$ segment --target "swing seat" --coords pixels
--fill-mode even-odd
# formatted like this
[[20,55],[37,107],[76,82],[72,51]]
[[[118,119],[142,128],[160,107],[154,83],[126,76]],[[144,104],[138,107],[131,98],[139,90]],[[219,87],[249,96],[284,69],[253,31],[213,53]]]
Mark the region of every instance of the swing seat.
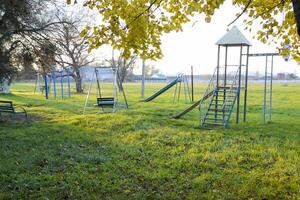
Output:
[[96,106],[101,107],[113,107],[115,103],[115,101],[114,97],[107,97],[105,98],[97,98],[97,102]]

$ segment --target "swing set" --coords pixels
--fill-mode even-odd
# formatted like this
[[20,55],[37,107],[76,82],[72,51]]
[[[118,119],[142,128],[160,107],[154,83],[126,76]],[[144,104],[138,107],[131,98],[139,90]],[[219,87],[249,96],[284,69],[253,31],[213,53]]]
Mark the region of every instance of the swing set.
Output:
[[[118,109],[123,108],[127,109],[128,105],[127,100],[124,89],[117,69],[113,67],[107,67],[101,66],[103,67],[95,67],[94,71],[91,78],[87,95],[85,103],[84,108],[83,114],[87,114],[88,110],[89,109],[93,110],[93,108],[96,108],[98,113],[116,112]],[[93,88],[93,83],[96,82],[96,88]],[[97,101],[90,101],[91,97]],[[123,93],[120,97],[119,93]],[[123,104],[122,99],[124,102]]]

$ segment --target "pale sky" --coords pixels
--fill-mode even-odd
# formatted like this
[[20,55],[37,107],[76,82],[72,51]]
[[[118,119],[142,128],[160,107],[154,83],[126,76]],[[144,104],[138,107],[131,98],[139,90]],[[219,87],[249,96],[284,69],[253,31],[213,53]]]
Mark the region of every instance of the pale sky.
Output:
[[[234,20],[236,15],[240,10],[231,5],[231,1],[227,1],[215,14],[210,23],[204,23],[204,17],[199,16],[191,23],[184,25],[183,32],[175,32],[162,36],[162,46],[161,46],[164,56],[161,60],[153,62],[154,61],[148,61],[145,63],[153,65],[160,70],[162,74],[172,75],[180,73],[190,73],[190,65],[194,66],[194,74],[211,74],[217,63],[217,46],[215,45],[216,41],[224,35],[228,29],[227,24]],[[246,30],[245,32],[242,18],[233,24],[238,27],[243,32],[246,37],[253,45],[250,49],[250,53],[272,53],[277,51],[274,45],[269,46],[261,43],[253,39],[251,34]],[[300,66],[292,60],[286,62],[280,57],[276,57],[274,60],[274,73],[283,72],[297,72],[300,76]],[[265,58],[250,58],[249,63],[249,71],[253,73],[259,70],[263,74],[265,63]],[[107,59],[111,58],[111,48],[107,47],[99,47],[101,48],[93,53]],[[136,73],[141,73],[141,60],[137,64]],[[233,55],[229,55],[229,59],[234,59]],[[198,20],[196,24],[192,25],[195,20]],[[255,32],[255,27],[252,27],[254,35]]]

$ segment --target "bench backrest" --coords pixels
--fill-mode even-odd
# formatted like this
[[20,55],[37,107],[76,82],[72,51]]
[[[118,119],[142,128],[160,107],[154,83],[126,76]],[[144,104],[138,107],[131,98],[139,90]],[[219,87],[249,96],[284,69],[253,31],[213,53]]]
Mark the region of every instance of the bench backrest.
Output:
[[13,102],[11,101],[1,101],[0,99],[0,112],[14,112]]

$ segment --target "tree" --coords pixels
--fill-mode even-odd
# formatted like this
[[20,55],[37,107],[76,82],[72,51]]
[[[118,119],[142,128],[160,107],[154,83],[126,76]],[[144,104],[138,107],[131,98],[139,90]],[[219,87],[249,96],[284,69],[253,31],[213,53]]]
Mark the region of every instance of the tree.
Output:
[[155,74],[158,74],[159,73],[159,69],[155,68],[155,66],[150,65],[146,65],[145,72],[146,76],[150,77]]
[[[102,17],[102,23],[97,26],[87,26],[81,33],[82,36],[87,38],[90,44],[90,48],[97,48],[104,44],[109,44],[115,48],[124,50],[123,57],[128,58],[134,54],[140,55],[143,60],[149,58],[154,60],[162,57],[162,53],[160,48],[161,42],[161,35],[173,31],[182,31],[182,25],[192,20],[192,17],[198,14],[204,14],[206,22],[209,22],[217,9],[226,1],[224,0],[209,1],[207,0],[170,0],[166,1],[160,0],[134,0],[130,1],[118,0],[113,1],[97,0],[89,0],[84,3],[90,8],[98,10]],[[260,23],[261,27],[256,34],[258,39],[263,42],[278,42],[281,49],[281,54],[286,55],[289,51],[295,60],[300,61],[300,44],[299,40],[300,28],[300,1],[296,0],[233,0],[232,3],[241,9],[240,16],[245,15],[249,18],[244,22],[250,30],[254,21]],[[282,22],[273,16],[277,15],[281,15],[286,14]],[[286,48],[286,44],[291,44],[291,49]],[[71,0],[66,1],[71,4]]]
[[[137,58],[137,56],[136,55],[132,56],[128,59],[125,59],[122,55],[122,53],[120,53],[117,60],[113,58],[110,60],[109,61],[110,65],[118,70],[118,75],[120,78],[121,83],[123,83],[127,78],[127,81],[129,77],[133,75],[133,69],[134,69]],[[122,89],[121,87],[120,89]]]
[[32,56],[34,44],[37,44],[40,39],[43,38],[43,32],[49,27],[56,22],[51,23],[41,18],[44,9],[47,5],[48,0],[13,0],[5,1],[1,0],[0,7],[0,47],[1,45],[0,54],[0,64],[1,68],[0,73],[0,82],[6,79],[11,81],[13,77],[17,74],[18,68],[18,62],[15,62],[16,57],[22,58],[22,62],[26,63],[26,67],[28,67],[30,62],[34,56]]
[[35,48],[35,52],[34,53],[36,56],[35,62],[38,66],[39,73],[40,73],[45,76],[46,75],[52,72],[53,68],[53,64],[54,66],[56,63],[57,48],[48,38],[41,41],[40,40],[40,45]]
[[61,23],[56,25],[56,28],[49,37],[54,45],[55,43],[57,49],[56,62],[65,68],[70,66],[72,69],[70,72],[72,77],[75,81],[76,85],[76,93],[82,93],[83,91],[82,82],[82,78],[80,72],[80,68],[81,68],[95,61],[95,59],[90,59],[88,52],[89,46],[86,38],[80,38],[80,28],[82,25],[86,16],[80,15],[76,16],[72,15],[67,16],[62,14],[64,16],[60,17],[58,15],[58,21],[65,22],[68,23]]
[[25,52],[16,53],[14,56],[13,60],[13,64],[14,66],[18,66],[20,67],[17,67],[21,69],[18,74],[18,78],[21,79],[30,80],[34,79],[36,75],[36,71],[33,66],[32,64],[34,59],[31,54],[25,51]]

